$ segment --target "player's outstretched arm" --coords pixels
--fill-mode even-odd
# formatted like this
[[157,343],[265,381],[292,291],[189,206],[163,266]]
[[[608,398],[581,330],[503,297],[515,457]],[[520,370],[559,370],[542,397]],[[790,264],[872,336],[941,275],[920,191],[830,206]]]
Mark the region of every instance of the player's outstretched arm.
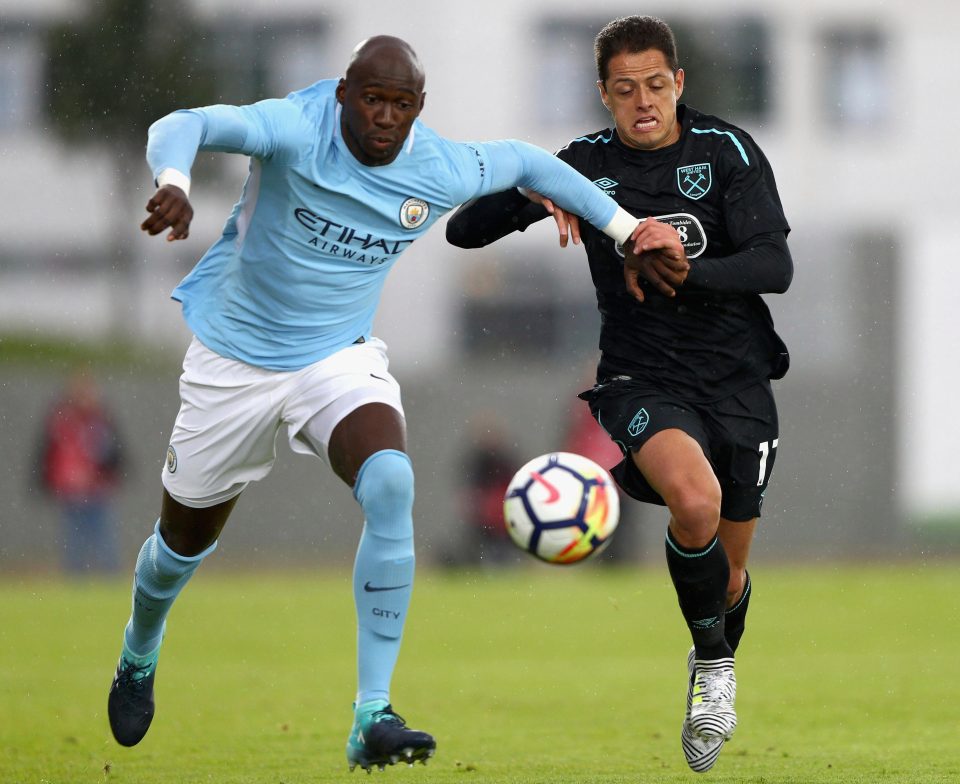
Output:
[[565,211],[579,216],[620,243],[625,243],[639,221],[623,209],[611,198],[569,165],[539,147],[518,140],[501,140],[473,146],[465,145],[481,163],[480,182],[475,181],[474,189],[463,200],[518,187],[540,194]]
[[552,201],[533,191],[521,192],[514,188],[503,192],[494,194],[470,201],[461,206],[447,222],[446,237],[450,244],[463,248],[474,248],[483,247],[515,231],[525,231],[527,227],[552,214],[558,226],[561,247],[565,247],[571,237],[576,245],[580,243],[579,217],[554,205]]
[[176,111],[154,122],[149,128],[147,146],[147,161],[153,173],[157,189],[146,205],[148,216],[139,227],[153,237],[168,229],[167,241],[186,239],[189,235],[189,229],[194,213],[188,198],[191,183],[190,171],[203,135],[203,120],[188,111]]
[[793,261],[787,244],[785,232],[777,231],[757,235],[751,238],[735,253],[725,257],[697,259],[687,280],[687,285],[697,289],[728,293],[750,294],[785,293],[793,279]]
[[620,243],[624,243],[637,226],[638,220],[621,208],[614,200],[568,164],[538,147],[522,142],[513,141],[514,149],[520,160],[520,170],[516,175],[517,185],[544,197],[568,214],[581,216],[595,227]]
[[158,189],[145,208],[151,214],[140,226],[152,236],[169,228],[168,241],[186,239],[194,212],[188,198],[191,183],[190,172],[198,150],[207,150],[236,153],[264,158],[295,154],[309,134],[299,109],[287,100],[267,100],[248,106],[234,106],[220,105],[175,111],[153,123],[148,131],[147,161],[154,175]]
[[527,227],[547,217],[548,213],[542,206],[531,201],[513,188],[472,200],[462,205],[449,219],[446,226],[446,238],[449,243],[457,247],[469,249],[485,247],[515,231],[525,231]]

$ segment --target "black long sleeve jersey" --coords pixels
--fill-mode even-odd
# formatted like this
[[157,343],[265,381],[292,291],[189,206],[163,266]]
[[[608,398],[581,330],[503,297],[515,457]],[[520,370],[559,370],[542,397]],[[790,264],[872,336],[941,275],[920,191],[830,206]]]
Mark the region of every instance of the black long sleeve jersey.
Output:
[[[692,402],[716,400],[735,393],[763,379],[783,377],[789,365],[788,351],[774,328],[770,312],[759,294],[787,290],[794,266],[785,242],[789,229],[768,161],[749,135],[740,128],[681,104],[677,107],[682,136],[675,144],[650,152],[625,146],[612,128],[574,139],[556,155],[594,182],[633,215],[668,221],[676,227],[691,262],[689,277],[673,299],[644,284],[645,302],[637,302],[626,290],[623,275],[623,251],[606,235],[582,221],[581,230],[601,315],[599,378],[624,375],[653,391],[663,391]],[[466,204],[447,223],[447,239],[461,247],[481,247],[516,230],[522,231],[548,214],[513,189]]]

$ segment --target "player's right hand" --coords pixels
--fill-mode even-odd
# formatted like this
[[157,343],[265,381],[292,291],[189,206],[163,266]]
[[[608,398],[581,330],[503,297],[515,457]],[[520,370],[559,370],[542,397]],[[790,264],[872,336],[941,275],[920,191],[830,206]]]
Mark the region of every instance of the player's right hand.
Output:
[[143,221],[140,228],[153,237],[169,227],[170,231],[167,237],[167,241],[186,239],[189,235],[189,227],[194,214],[193,209],[184,191],[178,187],[170,184],[160,187],[147,203],[146,209],[150,214],[148,218]]
[[674,297],[677,289],[685,282],[690,266],[684,247],[675,228],[667,223],[649,217],[640,223],[627,242],[625,248],[624,276],[627,289],[640,302],[644,302],[644,297],[639,278],[646,280],[665,296]]

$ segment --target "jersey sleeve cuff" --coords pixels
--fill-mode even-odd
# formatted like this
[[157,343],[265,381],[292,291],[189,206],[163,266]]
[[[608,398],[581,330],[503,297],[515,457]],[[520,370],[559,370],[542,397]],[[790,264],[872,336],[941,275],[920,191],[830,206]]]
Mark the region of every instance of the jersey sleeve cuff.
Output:
[[185,195],[189,197],[191,181],[187,175],[180,171],[173,168],[166,168],[161,171],[156,178],[156,184],[158,188],[168,185],[172,185],[183,190]]
[[601,230],[606,234],[619,243],[624,244],[641,221],[619,206],[611,221]]

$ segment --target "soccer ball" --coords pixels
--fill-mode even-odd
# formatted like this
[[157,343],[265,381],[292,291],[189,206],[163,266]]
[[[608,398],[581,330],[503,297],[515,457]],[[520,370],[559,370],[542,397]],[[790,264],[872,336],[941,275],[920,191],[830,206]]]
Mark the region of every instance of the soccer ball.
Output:
[[593,461],[581,455],[565,452],[557,452],[540,456],[528,462],[514,475],[505,494],[504,511],[506,527],[513,541],[522,549],[542,560],[554,564],[573,564],[601,551],[609,541],[619,522],[619,496],[609,473]]

